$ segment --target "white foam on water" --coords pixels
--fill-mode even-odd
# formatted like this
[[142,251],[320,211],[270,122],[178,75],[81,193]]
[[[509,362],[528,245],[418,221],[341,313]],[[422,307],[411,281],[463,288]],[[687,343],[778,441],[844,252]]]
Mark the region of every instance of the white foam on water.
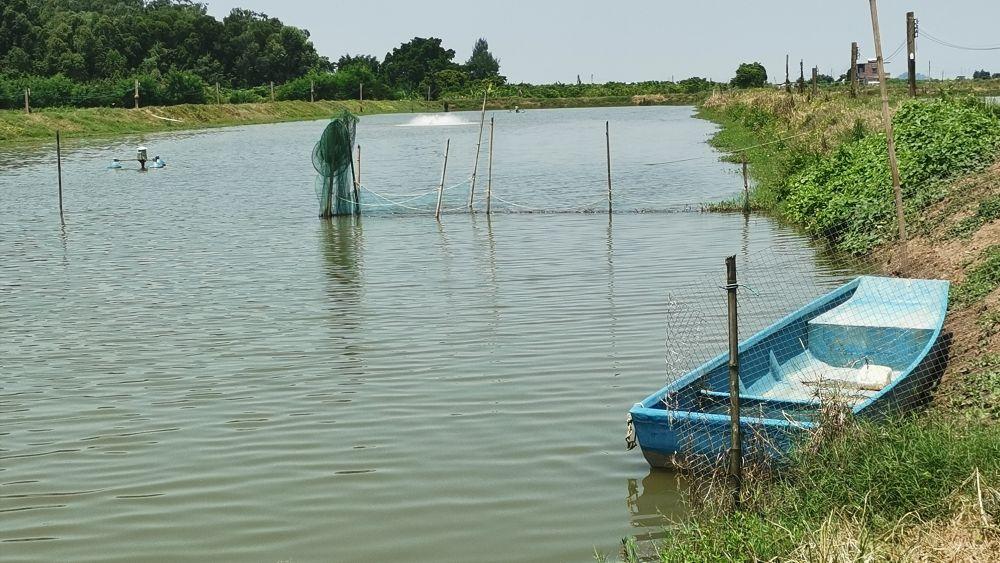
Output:
[[455,115],[441,114],[424,114],[416,116],[406,123],[397,125],[403,127],[418,127],[441,126],[472,125],[476,123],[469,121],[465,121],[460,117]]

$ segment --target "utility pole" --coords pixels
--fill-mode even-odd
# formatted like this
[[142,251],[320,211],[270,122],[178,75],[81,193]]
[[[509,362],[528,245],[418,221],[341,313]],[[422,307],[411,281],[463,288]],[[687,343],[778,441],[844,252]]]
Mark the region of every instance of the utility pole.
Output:
[[30,88],[25,88],[24,93],[24,102],[25,114],[31,114],[30,101]]
[[812,96],[817,96],[817,85],[818,71],[818,67],[814,66],[812,69]]
[[916,97],[916,71],[915,48],[916,26],[916,20],[914,17],[914,12],[906,12],[906,33],[907,49],[908,55],[907,60],[909,91],[911,97]]
[[870,6],[878,72],[881,95],[882,114],[887,140],[888,157],[893,186],[898,227],[899,238],[904,247],[904,257],[907,237],[901,192],[899,171],[896,156],[893,129],[890,112],[886,80],[877,11],[877,0],[870,0]]
[[270,98],[271,102],[275,102],[274,82],[270,80]]
[[798,88],[800,94],[804,93],[805,82],[804,79],[804,61],[800,58],[800,76]]
[[851,63],[848,74],[848,79],[850,83],[850,94],[852,98],[857,96],[857,69],[858,47],[857,42],[852,42],[851,47]]
[[314,80],[310,80],[310,102],[314,102],[315,101],[315,97]]
[[789,76],[789,56],[790,55],[786,54],[786,69],[785,67],[786,72],[785,87],[787,93],[791,94],[791,88]]
[[134,85],[134,108],[137,109],[139,108],[139,80],[135,78]]

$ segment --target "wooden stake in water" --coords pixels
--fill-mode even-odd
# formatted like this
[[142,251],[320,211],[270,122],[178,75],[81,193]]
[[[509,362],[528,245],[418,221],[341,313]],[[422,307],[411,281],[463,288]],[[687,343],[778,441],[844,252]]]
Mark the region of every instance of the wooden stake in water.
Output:
[[469,211],[472,212],[477,175],[478,165],[481,149],[482,136],[485,122],[485,113],[488,91],[488,89],[484,92],[481,115],[481,120],[473,173],[472,172],[470,193],[468,205]]
[[609,219],[612,212],[612,189],[611,166],[610,140],[609,127],[609,122],[606,120],[606,143],[607,165],[607,183],[608,209]]
[[728,477],[733,490],[733,499],[734,507],[738,508],[740,503],[740,489],[742,474],[742,440],[740,424],[739,354],[738,345],[737,296],[736,256],[728,256],[726,260],[726,284],[728,312],[728,326],[729,354],[728,369],[730,404],[731,444],[729,451],[729,458]]
[[493,141],[494,137],[494,118],[491,116],[491,122],[489,138],[488,174],[487,192],[486,199],[486,212],[489,216],[491,212],[491,198],[492,176]]
[[63,207],[63,192],[62,185],[61,162],[61,146],[60,133],[57,129],[56,134],[57,164],[58,186],[58,195],[60,219],[62,225],[65,225]]
[[436,219],[440,220],[440,217],[442,205],[443,192],[446,174],[447,164],[450,145],[450,139],[446,139],[446,148],[444,158],[441,181],[439,187],[435,215]]
[[889,103],[881,44],[880,32],[877,11],[877,0],[870,0],[870,6],[881,95],[882,109],[882,114],[887,140],[888,156],[894,193],[899,237],[904,246],[904,257],[905,255],[905,245],[907,240],[904,214],[900,183],[900,178],[896,156],[893,128],[889,108]]
[[749,191],[748,166],[747,154],[743,151],[742,156],[742,172],[744,187],[744,203],[743,210],[744,214],[749,214],[750,210]]
[[361,174],[361,147],[360,143],[357,147],[357,165],[356,176],[354,184],[354,197],[355,215],[361,215],[360,198]]

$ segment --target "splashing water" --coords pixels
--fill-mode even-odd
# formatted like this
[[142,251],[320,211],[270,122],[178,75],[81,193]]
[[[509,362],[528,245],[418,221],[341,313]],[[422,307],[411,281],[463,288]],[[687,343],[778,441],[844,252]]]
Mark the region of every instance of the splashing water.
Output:
[[397,125],[403,127],[417,127],[440,126],[473,125],[475,122],[463,120],[461,117],[454,115],[428,114],[414,116],[409,122]]

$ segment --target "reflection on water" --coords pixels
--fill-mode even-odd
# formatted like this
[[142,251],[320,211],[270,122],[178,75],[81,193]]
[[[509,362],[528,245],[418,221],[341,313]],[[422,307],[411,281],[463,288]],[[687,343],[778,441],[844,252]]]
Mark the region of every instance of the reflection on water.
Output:
[[667,527],[670,522],[678,520],[684,513],[683,506],[684,482],[680,474],[669,470],[650,468],[648,474],[640,480],[633,478],[627,478],[627,504],[634,536],[641,540],[662,538],[668,532]]
[[[846,273],[815,262],[816,251],[799,235],[764,218],[694,213],[615,214],[517,215],[375,215],[318,221],[309,153],[325,123],[311,122],[146,137],[143,142],[172,163],[154,175],[105,171],[108,160],[132,148],[133,141],[68,145],[64,164],[67,229],[60,231],[50,157],[29,155],[13,166],[0,154],[0,542],[3,561],[182,559],[386,561],[467,561],[473,551],[478,561],[574,561],[616,550],[621,535],[659,531],[658,515],[681,511],[673,476],[650,471],[640,454],[623,449],[624,416],[630,406],[664,384],[664,329],[671,293],[721,272],[724,255],[766,251],[782,258],[782,272],[822,288],[840,284]],[[712,151],[703,144],[715,126],[691,118],[691,108],[648,107],[498,114],[493,188],[517,201],[545,206],[592,200],[605,192],[604,121],[611,118],[620,152],[615,171],[622,197],[683,204],[725,196],[742,186],[731,165],[704,159],[669,168],[642,163]],[[395,127],[413,116],[363,117],[358,138],[366,147],[365,180],[394,192],[420,191],[440,179],[439,149],[450,135],[456,171],[471,172],[477,128]],[[627,504],[622,483],[635,483]],[[468,197],[456,189],[456,205]]]

